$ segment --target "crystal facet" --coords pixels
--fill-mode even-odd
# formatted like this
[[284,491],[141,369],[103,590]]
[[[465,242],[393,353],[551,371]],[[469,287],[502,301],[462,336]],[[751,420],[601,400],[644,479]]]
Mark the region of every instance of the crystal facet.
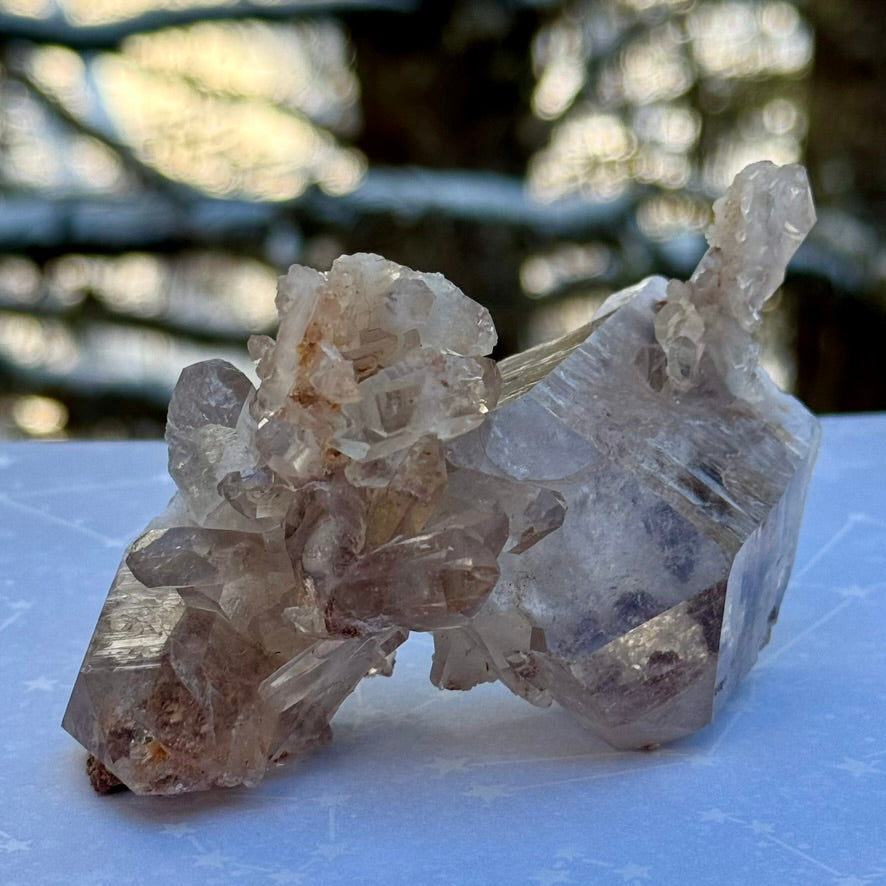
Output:
[[295,265],[279,282],[279,335],[250,339],[260,387],[221,359],[184,369],[169,408],[169,469],[180,491],[126,554],[108,596],[65,715],[64,726],[95,756],[90,775],[102,789],[119,780],[139,793],[170,793],[259,781],[269,765],[304,753],[331,737],[330,718],[364,675],[391,672],[396,650],[411,630],[434,632],[432,680],[439,688],[464,689],[495,678],[534,704],[558,702],[617,747],[644,747],[684,735],[708,724],[768,640],[791,570],[805,493],[818,445],[818,423],[796,400],[778,390],[756,362],[760,309],[782,280],[787,262],[815,220],[804,170],[759,162],[743,171],[716,208],[707,252],[688,283],[651,278],[608,299],[586,328],[495,364],[488,356],[496,337],[489,314],[439,275],[418,273],[373,255],[342,256],[326,274]]

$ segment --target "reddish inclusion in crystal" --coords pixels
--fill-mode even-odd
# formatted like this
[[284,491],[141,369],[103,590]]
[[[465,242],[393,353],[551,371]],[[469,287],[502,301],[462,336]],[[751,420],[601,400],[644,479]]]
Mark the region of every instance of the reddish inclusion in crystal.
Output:
[[166,794],[259,781],[269,765],[302,755],[331,737],[330,719],[364,675],[391,672],[395,651],[411,630],[433,631],[436,645],[431,678],[440,687],[465,689],[496,678],[535,705],[557,701],[618,747],[646,747],[684,735],[708,723],[765,644],[789,576],[806,488],[818,443],[818,423],[798,402],[777,390],[757,364],[754,339],[760,308],[781,280],[787,261],[815,219],[803,169],[763,164],[747,168],[716,206],[709,251],[688,284],[653,278],[610,298],[586,328],[497,364],[488,358],[496,336],[488,312],[438,274],[422,274],[372,255],[342,256],[326,274],[295,265],[279,282],[279,336],[249,341],[260,381],[257,389],[232,365],[217,359],[186,368],[171,400],[167,432],[170,471],[179,490],[169,506],[130,547],[112,585],[65,715],[64,726],[90,751],[92,783],[105,791],[120,781],[137,792]]

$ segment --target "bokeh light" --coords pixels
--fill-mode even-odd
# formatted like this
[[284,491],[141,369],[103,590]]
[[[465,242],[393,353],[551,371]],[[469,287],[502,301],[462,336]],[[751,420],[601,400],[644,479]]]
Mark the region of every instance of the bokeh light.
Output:
[[14,400],[11,411],[14,422],[25,435],[36,437],[51,437],[59,435],[66,425],[68,420],[68,411],[64,404],[56,399],[37,395],[27,395]]

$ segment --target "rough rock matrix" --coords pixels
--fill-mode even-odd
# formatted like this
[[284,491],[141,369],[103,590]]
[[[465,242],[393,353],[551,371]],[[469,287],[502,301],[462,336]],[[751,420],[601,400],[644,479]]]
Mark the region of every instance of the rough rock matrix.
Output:
[[640,747],[673,739],[706,725],[753,663],[774,622],[792,565],[805,494],[818,443],[818,422],[799,402],[778,390],[757,363],[756,331],[762,305],[781,282],[787,262],[815,220],[803,168],[759,163],[745,169],[716,206],[707,252],[688,283],[651,278],[610,298],[585,328],[497,364],[487,357],[497,338],[488,312],[439,275],[418,273],[373,255],[342,256],[326,274],[295,265],[279,282],[279,335],[249,340],[260,386],[220,359],[185,368],[168,409],[169,470],[179,489],[169,506],[130,547],[114,580],[69,702],[63,726],[96,757],[92,769],[141,793],[167,794],[258,781],[269,766],[330,740],[330,718],[364,675],[391,672],[395,651],[411,630],[434,632],[432,680],[438,687],[465,689],[496,678],[535,705],[557,701],[617,747]]

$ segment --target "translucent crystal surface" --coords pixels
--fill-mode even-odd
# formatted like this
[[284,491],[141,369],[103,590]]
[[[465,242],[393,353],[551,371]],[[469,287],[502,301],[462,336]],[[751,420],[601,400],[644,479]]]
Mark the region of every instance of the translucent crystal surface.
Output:
[[390,674],[396,649],[413,629],[435,632],[434,684],[461,690],[495,678],[536,705],[557,701],[616,746],[639,747],[676,738],[708,723],[767,641],[791,570],[805,493],[818,442],[818,424],[802,405],[776,388],[758,365],[754,337],[761,306],[781,282],[787,261],[815,219],[803,169],[757,164],[745,170],[716,207],[708,251],[688,283],[651,278],[610,298],[586,328],[496,364],[487,357],[496,339],[489,314],[439,275],[418,273],[373,255],[342,256],[326,274],[295,265],[279,283],[279,335],[251,339],[260,386],[220,359],[186,368],[169,406],[169,468],[180,492],[130,548],[114,580],[65,715],[64,725],[101,763],[95,783],[111,774],[139,793],[167,793],[258,781],[269,766],[330,739],[330,719],[366,674]]

